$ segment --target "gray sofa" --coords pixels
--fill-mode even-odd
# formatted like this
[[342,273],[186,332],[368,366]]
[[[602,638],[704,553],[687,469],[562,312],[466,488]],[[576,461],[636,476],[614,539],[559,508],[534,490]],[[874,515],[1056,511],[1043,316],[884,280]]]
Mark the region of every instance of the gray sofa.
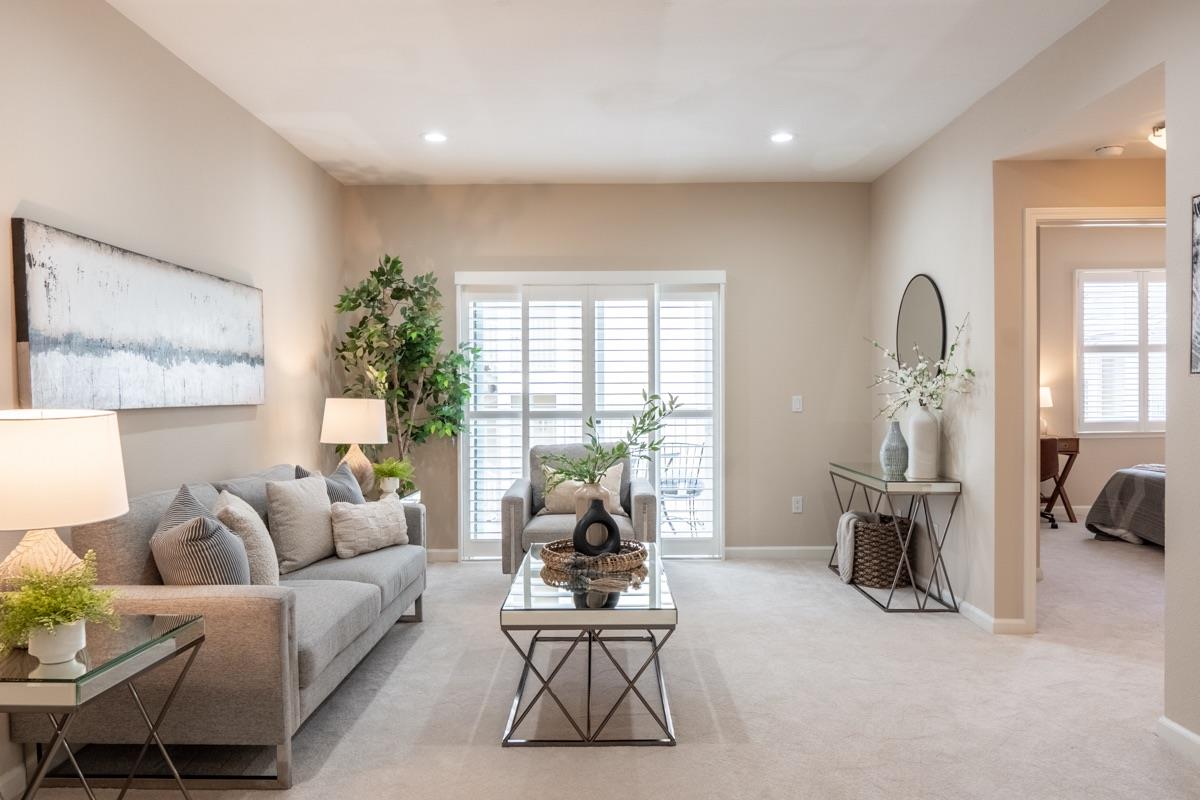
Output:
[[[501,530],[502,534],[502,569],[504,574],[514,574],[529,546],[572,536],[576,520],[574,514],[538,514],[544,508],[545,476],[542,466],[544,456],[551,453],[564,453],[573,457],[581,456],[586,452],[582,444],[542,445],[532,447],[529,454],[529,478],[518,478],[502,498]],[[643,478],[631,478],[629,458],[624,458],[621,485],[621,505],[629,516],[614,516],[622,537],[650,543],[656,540],[657,514],[657,498],[651,483]]]
[[[296,731],[397,621],[420,621],[422,594],[426,585],[425,508],[418,504],[405,505],[409,544],[386,548],[349,559],[329,558],[282,576],[280,585],[163,586],[149,549],[149,539],[177,489],[131,498],[129,514],[114,520],[76,527],[71,536],[73,550],[81,554],[90,549],[96,551],[100,583],[118,588],[117,610],[136,614],[203,614],[207,638],[161,731],[166,744],[253,745],[275,746],[279,787],[290,786],[291,740]],[[110,693],[87,707],[72,727],[72,743],[142,744],[146,728],[126,693]],[[266,481],[293,479],[293,465],[278,465],[262,472],[228,481],[188,485],[195,497],[211,509],[222,487],[242,497],[266,517]],[[139,679],[139,690],[152,708],[159,707],[183,664],[176,661]],[[51,730],[44,716],[12,715],[10,725],[12,740],[25,743],[49,741]],[[402,616],[412,606],[413,616]]]

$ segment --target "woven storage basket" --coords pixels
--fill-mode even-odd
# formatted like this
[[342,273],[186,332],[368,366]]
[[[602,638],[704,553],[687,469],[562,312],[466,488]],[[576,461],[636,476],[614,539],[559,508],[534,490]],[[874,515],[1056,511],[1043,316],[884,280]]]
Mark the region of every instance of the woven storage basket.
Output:
[[[896,576],[897,567],[901,564],[901,546],[896,533],[893,517],[881,514],[878,521],[859,520],[855,525],[853,570],[852,581],[864,587],[890,589]],[[906,587],[911,585],[911,577],[907,568],[900,565],[900,577],[896,587]],[[897,518],[902,533],[907,532],[909,521],[905,518]],[[909,563],[912,564],[912,545],[916,537],[915,530],[909,541]]]

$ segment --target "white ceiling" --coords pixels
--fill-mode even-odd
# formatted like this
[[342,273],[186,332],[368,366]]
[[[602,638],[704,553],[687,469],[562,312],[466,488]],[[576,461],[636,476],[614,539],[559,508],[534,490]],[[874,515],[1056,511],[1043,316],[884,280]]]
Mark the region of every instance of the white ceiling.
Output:
[[[1103,4],[1105,0],[177,0],[109,0],[118,10],[344,183],[606,182],[872,180]],[[421,133],[432,128],[447,132],[450,141],[437,147],[421,141]],[[775,146],[766,137],[776,128],[795,131],[793,143]]]

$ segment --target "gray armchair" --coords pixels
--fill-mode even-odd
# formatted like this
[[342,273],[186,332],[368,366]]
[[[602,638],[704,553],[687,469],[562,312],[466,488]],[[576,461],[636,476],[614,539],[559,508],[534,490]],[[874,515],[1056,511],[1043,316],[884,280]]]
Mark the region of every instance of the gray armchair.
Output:
[[[545,475],[542,466],[543,457],[548,453],[584,454],[583,446],[579,444],[564,445],[542,445],[531,448],[529,455],[529,477],[516,480],[502,499],[502,567],[504,574],[513,574],[530,545],[570,537],[574,532],[575,520],[574,514],[538,514],[544,507]],[[621,505],[629,516],[615,516],[622,537],[645,542],[655,542],[657,527],[657,498],[649,480],[630,477],[630,463],[628,457],[624,462],[621,485]]]

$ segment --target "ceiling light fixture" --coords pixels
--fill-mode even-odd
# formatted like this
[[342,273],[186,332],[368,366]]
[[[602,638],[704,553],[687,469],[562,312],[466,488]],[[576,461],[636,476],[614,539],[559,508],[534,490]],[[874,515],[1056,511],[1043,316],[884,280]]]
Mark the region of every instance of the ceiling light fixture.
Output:
[[791,142],[794,138],[794,136],[791,132],[785,131],[778,131],[770,134],[770,141],[777,144],[782,144]]
[[1121,145],[1110,145],[1096,148],[1094,152],[1097,157],[1104,158],[1116,158],[1122,156],[1126,149]]
[[448,138],[446,134],[440,131],[431,131],[424,133],[422,137],[425,142],[433,144],[438,144],[446,142]]
[[1167,149],[1166,138],[1166,124],[1164,122],[1153,127],[1152,131],[1148,137],[1148,141],[1164,151]]

